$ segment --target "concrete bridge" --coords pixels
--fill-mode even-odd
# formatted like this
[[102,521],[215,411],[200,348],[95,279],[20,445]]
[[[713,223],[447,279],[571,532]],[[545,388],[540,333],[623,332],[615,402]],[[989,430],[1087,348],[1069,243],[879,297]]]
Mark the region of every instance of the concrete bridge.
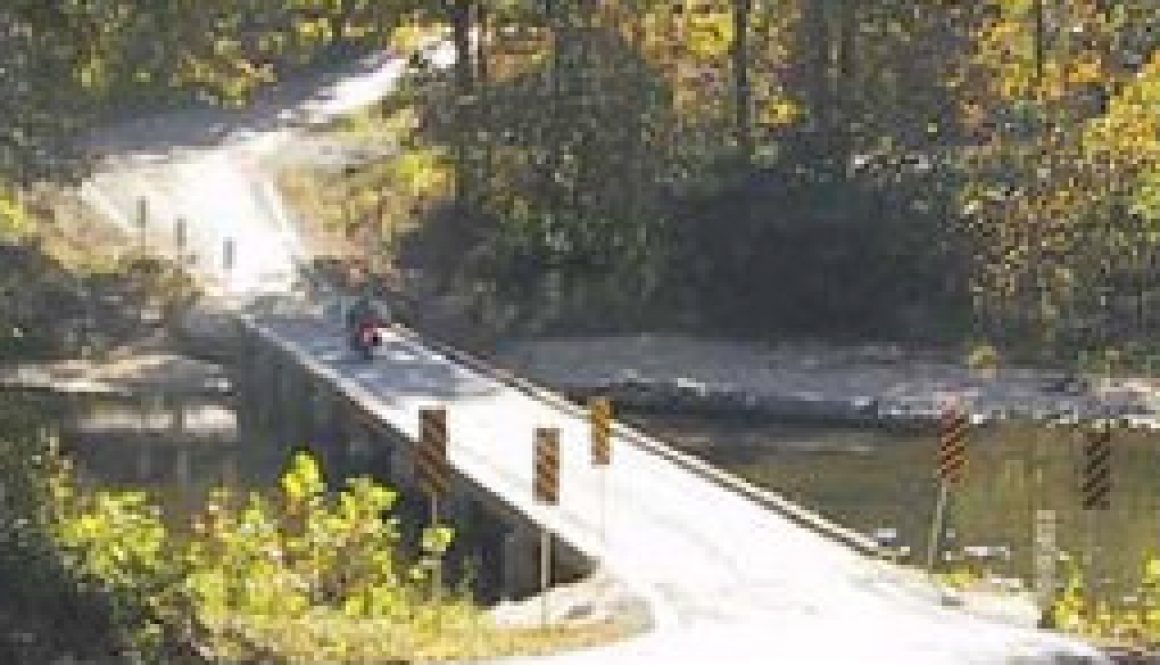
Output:
[[[456,478],[445,514],[462,528],[485,530],[476,536],[496,595],[528,593],[536,588],[538,531],[553,533],[564,576],[599,568],[620,581],[648,607],[652,626],[641,636],[607,647],[551,657],[560,663],[820,663],[950,665],[981,663],[1103,662],[1093,649],[1061,636],[1001,624],[944,606],[936,589],[921,578],[877,559],[872,542],[774,495],[706,465],[626,427],[616,426],[612,466],[598,469],[589,464],[587,414],[557,396],[406,331],[392,333],[373,362],[360,362],[348,352],[339,324],[307,311],[295,314],[242,316],[242,393],[251,397],[239,417],[258,419],[286,443],[316,442],[330,468],[374,472],[406,488],[414,485],[411,448],[419,430],[419,409],[438,405],[448,411],[449,461]],[[199,114],[169,117],[107,133],[96,147],[112,157],[85,184],[82,193],[93,208],[151,251],[176,257],[207,281],[238,297],[283,288],[293,280],[293,265],[305,255],[261,165],[263,158],[298,138],[296,127],[352,110],[388,93],[404,69],[397,59],[371,64],[292,110],[276,99],[239,118]],[[560,504],[548,507],[533,501],[533,428],[558,427],[561,437]]]
[[[1003,624],[944,605],[938,591],[919,576],[882,561],[873,541],[622,425],[615,426],[612,466],[595,468],[590,461],[590,427],[585,410],[544,389],[487,366],[469,356],[405,330],[392,332],[372,362],[360,360],[346,348],[340,323],[312,313],[243,317],[242,393],[267,396],[247,406],[253,417],[270,419],[286,441],[314,440],[331,469],[374,470],[416,496],[412,446],[419,435],[419,409],[442,406],[448,413],[448,457],[456,477],[445,517],[460,528],[488,532],[475,540],[496,596],[526,595],[536,590],[540,572],[537,550],[541,528],[552,533],[561,567],[555,582],[600,568],[618,580],[648,605],[653,625],[643,636],[598,650],[558,656],[560,662],[1002,663],[1101,662],[1096,651],[1059,636]],[[533,495],[533,431],[546,425],[561,432],[560,505],[537,504]]]

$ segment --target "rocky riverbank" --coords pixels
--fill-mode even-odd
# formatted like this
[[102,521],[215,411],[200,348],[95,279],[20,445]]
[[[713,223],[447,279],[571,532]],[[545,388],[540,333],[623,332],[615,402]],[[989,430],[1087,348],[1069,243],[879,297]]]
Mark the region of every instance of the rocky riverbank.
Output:
[[935,354],[911,351],[892,345],[831,346],[820,344],[785,343],[776,345],[664,335],[625,336],[512,340],[499,345],[492,359],[498,365],[572,395],[607,394],[621,404],[637,409],[705,413],[840,424],[920,424],[937,418],[945,401],[954,397],[977,423],[1026,418],[1048,421],[1114,417],[1135,426],[1160,428],[1160,380],[1144,377],[1095,378],[1044,368],[1004,368],[984,374]]

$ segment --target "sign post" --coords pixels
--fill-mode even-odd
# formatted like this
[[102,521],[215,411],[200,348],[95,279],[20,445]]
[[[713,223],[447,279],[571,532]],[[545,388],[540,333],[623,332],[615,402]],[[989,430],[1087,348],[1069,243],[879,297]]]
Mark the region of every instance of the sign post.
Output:
[[235,240],[231,238],[226,238],[223,243],[223,270],[228,273],[232,271],[235,265],[236,259],[236,244]]
[[[447,435],[446,410],[442,408],[426,408],[420,410],[420,440],[415,449],[415,463],[420,487],[429,497],[429,516],[431,528],[437,528],[439,521],[439,498],[446,495],[450,490],[451,472],[447,454]],[[442,580],[441,561],[434,570],[432,596],[438,598],[441,592]]]
[[146,198],[142,197],[138,199],[137,214],[137,220],[138,230],[140,234],[140,239],[141,251],[145,252],[148,244],[147,240],[148,222],[148,203]]
[[188,241],[188,229],[186,220],[182,217],[178,217],[174,223],[174,243],[177,251],[178,263],[186,266],[189,262],[187,259],[186,252]]
[[1035,511],[1034,538],[1035,575],[1034,580],[1035,594],[1041,617],[1041,623],[1045,628],[1050,625],[1047,620],[1054,601],[1056,589],[1057,539],[1057,516],[1054,510],[1040,509]]
[[1111,473],[1112,436],[1110,420],[1085,431],[1083,445],[1080,482],[1081,506],[1085,512],[1088,547],[1088,575],[1092,582],[1088,586],[1092,593],[1091,610],[1096,610],[1095,603],[1102,594],[1097,589],[1102,585],[1100,559],[1096,552],[1099,542],[1097,535],[1098,520],[1096,511],[1109,511],[1111,506],[1110,497],[1112,484]]
[[[535,429],[534,480],[534,497],[537,503],[548,505],[559,505],[559,473],[560,463],[559,428],[542,428]],[[541,533],[540,553],[541,619],[541,628],[546,628],[548,624],[548,590],[551,584],[552,550],[552,540],[550,531],[544,526]]]
[[611,400],[605,397],[595,397],[590,402],[591,436],[591,450],[592,466],[599,469],[601,513],[600,518],[601,539],[607,546],[607,517],[608,489],[607,482],[608,468],[611,464],[612,456],[612,432],[613,410]]
[[950,486],[961,484],[967,460],[966,439],[969,422],[967,415],[956,406],[949,406],[944,411],[940,419],[939,430],[939,449],[937,459],[936,475],[939,480],[939,488],[927,551],[927,570],[933,571],[939,552],[941,536],[945,527],[946,513]]

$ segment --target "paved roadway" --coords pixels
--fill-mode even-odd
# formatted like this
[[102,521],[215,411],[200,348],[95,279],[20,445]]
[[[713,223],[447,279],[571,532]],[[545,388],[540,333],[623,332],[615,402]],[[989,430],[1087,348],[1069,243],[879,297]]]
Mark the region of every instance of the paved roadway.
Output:
[[[657,627],[649,633],[621,644],[549,658],[548,663],[912,663],[924,665],[983,663],[1102,662],[1092,649],[1055,635],[1003,625],[941,606],[935,591],[889,565],[864,556],[695,471],[629,441],[630,432],[622,428],[615,443],[613,467],[603,471],[589,466],[588,426],[580,413],[569,413],[504,382],[465,367],[406,335],[391,334],[373,363],[360,362],[344,347],[340,330],[333,321],[304,317],[259,320],[259,330],[379,417],[412,438],[418,434],[418,408],[440,404],[448,409],[449,457],[456,471],[474,480],[584,552],[603,561],[606,568],[650,603]],[[537,425],[561,428],[561,506],[537,506],[532,497],[532,432]]]

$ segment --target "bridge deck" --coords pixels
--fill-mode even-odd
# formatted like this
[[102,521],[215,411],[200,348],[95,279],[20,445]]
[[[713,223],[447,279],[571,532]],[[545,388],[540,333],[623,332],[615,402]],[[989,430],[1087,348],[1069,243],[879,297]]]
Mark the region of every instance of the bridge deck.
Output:
[[[305,317],[250,321],[260,334],[298,357],[302,363],[399,431],[414,439],[418,431],[418,408],[439,405],[448,408],[449,456],[454,468],[601,564],[650,603],[657,629],[643,637],[601,649],[555,657],[567,662],[818,663],[961,663],[1054,662],[1061,653],[1099,658],[1093,650],[1058,636],[1008,626],[943,607],[933,589],[904,572],[855,551],[866,544],[859,537],[711,471],[692,465],[625,428],[617,428],[613,465],[604,471],[590,466],[588,427],[583,415],[502,376],[469,367],[447,350],[440,351],[410,335],[391,333],[372,364],[354,359],[335,324]],[[553,425],[561,430],[560,506],[537,506],[531,492],[533,428]]]

